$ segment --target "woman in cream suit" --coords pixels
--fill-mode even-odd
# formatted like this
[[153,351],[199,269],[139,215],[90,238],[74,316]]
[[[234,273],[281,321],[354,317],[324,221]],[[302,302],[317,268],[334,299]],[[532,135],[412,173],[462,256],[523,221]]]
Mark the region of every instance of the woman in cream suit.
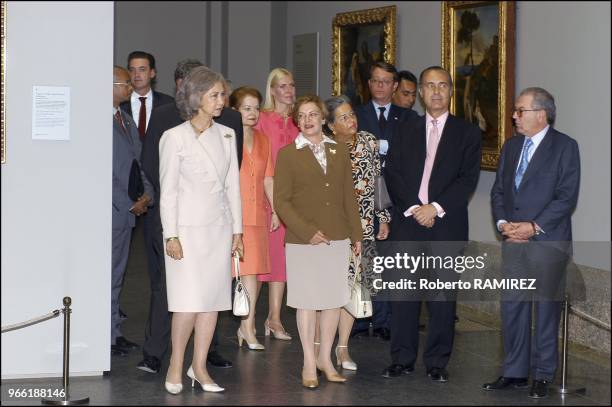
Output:
[[[302,382],[305,387],[313,388],[318,386],[316,368],[323,371],[328,381],[345,382],[345,378],[337,373],[331,361],[330,353],[338,325],[341,307],[349,301],[348,274],[351,242],[356,255],[361,252],[362,227],[351,172],[351,163],[348,150],[345,144],[335,142],[323,134],[322,126],[325,122],[326,109],[320,99],[315,95],[301,97],[296,103],[294,117],[301,131],[295,141],[281,149],[277,159],[274,183],[274,204],[278,214],[287,227],[286,237],[287,275],[287,305],[296,308],[298,330],[304,353],[304,365],[302,373]],[[319,355],[315,355],[315,340],[316,312],[321,310],[320,324],[321,340]]]
[[213,382],[206,369],[206,358],[216,323],[218,311],[231,310],[231,256],[234,251],[242,252],[242,221],[239,176],[234,130],[213,121],[213,117],[220,115],[225,101],[224,80],[221,75],[203,66],[193,69],[178,87],[176,102],[182,117],[188,121],[165,132],[160,140],[160,211],[166,248],[165,262],[169,312],[174,312],[172,322],[172,352],[165,385],[168,392],[176,394],[182,390],[181,378],[185,348],[195,326],[193,361],[187,373],[193,386],[197,380],[204,391],[223,391],[224,389]]

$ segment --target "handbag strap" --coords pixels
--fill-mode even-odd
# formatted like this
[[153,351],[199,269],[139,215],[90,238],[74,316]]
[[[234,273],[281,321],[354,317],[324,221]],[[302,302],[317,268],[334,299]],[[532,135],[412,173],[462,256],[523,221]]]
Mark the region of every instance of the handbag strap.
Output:
[[353,283],[353,287],[355,287],[360,281],[361,283],[361,272],[362,274],[361,265],[361,254],[357,255],[351,250],[351,253],[355,269],[355,277]]
[[237,281],[241,283],[240,269],[239,264],[239,257],[238,253],[234,253],[233,258],[234,268],[236,275],[236,277]]

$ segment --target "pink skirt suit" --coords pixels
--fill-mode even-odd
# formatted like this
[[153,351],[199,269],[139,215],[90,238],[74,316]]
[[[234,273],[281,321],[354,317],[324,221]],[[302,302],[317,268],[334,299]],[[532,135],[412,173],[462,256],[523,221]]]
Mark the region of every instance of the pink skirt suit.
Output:
[[[272,111],[263,111],[255,128],[267,137],[270,142],[272,159],[275,166],[279,150],[289,144],[293,143],[299,132],[299,130],[290,117],[285,118],[281,115]],[[266,274],[258,275],[258,281],[267,282],[286,282],[285,236],[286,232],[285,225],[281,223],[281,225],[275,232],[269,232],[270,274]],[[271,220],[271,209],[267,208],[268,226]]]

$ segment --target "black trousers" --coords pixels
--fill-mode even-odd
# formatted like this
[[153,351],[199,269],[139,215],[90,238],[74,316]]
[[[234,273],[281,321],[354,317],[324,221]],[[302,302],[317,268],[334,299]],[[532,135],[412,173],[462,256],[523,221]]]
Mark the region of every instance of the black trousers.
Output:
[[[427,369],[436,368],[446,368],[453,349],[455,330],[456,300],[457,290],[418,289],[411,291],[407,291],[393,297],[391,301],[391,358],[393,364],[414,365],[417,359],[419,343],[419,321],[422,303],[425,302],[428,310],[427,337],[423,357],[424,364]],[[437,242],[413,241],[398,243],[394,249],[398,253],[406,253],[413,256],[458,256],[462,251],[464,242]],[[415,281],[418,288],[420,280],[451,282],[459,280],[459,275],[452,270],[434,269],[421,269],[412,274],[402,270],[396,272],[392,280],[403,277]]]
[[[423,358],[424,364],[428,370],[433,367],[445,368],[450,358],[454,343],[456,303],[455,301],[426,301],[429,317],[427,325],[427,338]],[[393,364],[414,365],[418,354],[419,338],[419,319],[422,301],[391,301],[391,356]]]
[[[163,235],[159,208],[157,204],[149,208],[143,219],[143,228],[145,248],[147,256],[147,266],[149,274],[151,295],[149,309],[149,316],[145,328],[145,339],[143,347],[143,357],[155,357],[162,360],[169,347],[171,336],[171,314],[168,310],[165,268]],[[215,351],[218,344],[218,336],[216,329],[208,352]]]

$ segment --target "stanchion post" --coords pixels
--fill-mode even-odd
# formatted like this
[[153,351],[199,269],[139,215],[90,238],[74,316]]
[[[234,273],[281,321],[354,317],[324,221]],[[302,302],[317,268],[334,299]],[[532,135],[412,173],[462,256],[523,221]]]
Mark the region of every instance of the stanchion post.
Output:
[[64,361],[63,366],[63,385],[67,396],[69,393],[69,364],[70,336],[71,298],[69,297],[63,297],[64,311],[64,338],[63,345],[64,343],[63,352]]
[[562,334],[563,332],[562,341],[562,372],[561,385],[558,392],[562,395],[562,397],[568,394],[586,394],[586,388],[581,388],[573,390],[568,389],[567,384],[568,358],[569,346],[568,348],[569,334],[569,317],[570,303],[569,296],[566,294],[563,304],[563,319]]
[[70,343],[70,333],[71,299],[70,297],[64,297],[63,300],[64,307],[63,311],[64,317],[63,344],[63,382],[64,396],[56,398],[45,398],[40,401],[44,405],[72,405],[89,404],[89,397],[71,398],[69,384],[69,365]]

